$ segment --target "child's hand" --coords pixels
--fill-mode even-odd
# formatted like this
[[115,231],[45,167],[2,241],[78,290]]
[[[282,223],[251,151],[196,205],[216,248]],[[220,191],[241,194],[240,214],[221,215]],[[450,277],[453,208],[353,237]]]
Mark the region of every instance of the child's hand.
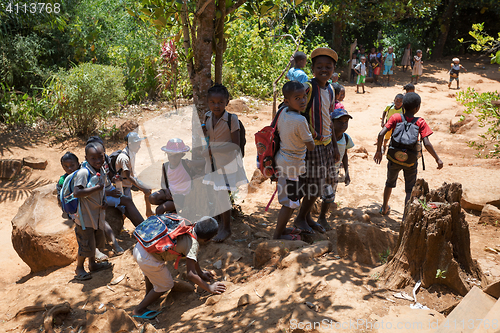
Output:
[[380,164],[382,159],[382,153],[381,151],[377,151],[374,157],[374,160],[376,164]]
[[116,188],[110,191],[107,191],[107,195],[114,197],[121,197],[122,193],[121,195],[121,192],[117,189]]
[[340,154],[338,149],[334,149],[333,152],[334,163],[336,163],[340,161]]
[[214,284],[210,285],[209,284],[209,289],[211,293],[216,294],[220,294],[226,291],[226,287],[223,283],[219,282],[215,282]]
[[106,202],[104,202],[101,206],[102,209],[107,209],[108,207],[108,203]]
[[348,172],[346,172],[345,175],[345,186],[348,186],[349,185],[351,181],[350,176]]
[[436,162],[438,166],[437,165],[437,169],[442,169],[444,164],[443,164],[442,160],[438,158],[437,160],[436,158]]
[[381,126],[383,128],[385,124],[383,120],[382,119]]
[[203,280],[208,281],[210,281],[215,278],[215,275],[210,271],[203,270],[201,275],[200,276]]

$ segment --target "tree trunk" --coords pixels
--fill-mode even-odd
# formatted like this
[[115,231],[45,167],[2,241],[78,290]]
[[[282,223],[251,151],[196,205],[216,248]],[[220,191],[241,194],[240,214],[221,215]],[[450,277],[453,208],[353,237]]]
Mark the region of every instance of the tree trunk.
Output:
[[433,50],[432,55],[432,59],[435,60],[442,57],[443,55],[444,48],[450,28],[452,15],[455,9],[456,0],[449,0],[448,4],[447,4],[442,17],[441,18],[440,31],[436,45]]
[[[469,229],[460,205],[462,194],[462,185],[457,183],[449,184],[444,183],[438,190],[429,191],[428,185],[423,179],[419,179],[413,189],[412,197],[405,207],[405,218],[400,227],[398,243],[383,272],[381,278],[387,288],[400,289],[421,280],[423,287],[427,288],[434,284],[440,284],[445,285],[462,295],[466,294],[474,285],[487,286],[487,281],[476,260],[471,258]],[[424,208],[417,198],[423,202],[435,202],[438,208]]]
[[334,21],[333,28],[333,48],[336,52],[340,53],[340,52],[342,45],[342,22],[340,21]]
[[216,37],[215,50],[215,83],[221,84],[222,82],[223,53],[225,48],[224,27],[225,18],[226,14],[226,4],[225,0],[219,0],[217,8],[221,12],[221,17],[216,20],[215,37]]

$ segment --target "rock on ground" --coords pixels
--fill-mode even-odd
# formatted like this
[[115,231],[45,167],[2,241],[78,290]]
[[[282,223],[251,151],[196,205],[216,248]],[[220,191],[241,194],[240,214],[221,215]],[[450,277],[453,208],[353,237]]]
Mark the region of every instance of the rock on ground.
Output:
[[479,223],[483,224],[484,223],[499,227],[500,227],[500,209],[495,206],[488,204],[486,204],[483,209],[482,208],[481,215],[479,221]]
[[463,186],[463,192],[461,200],[461,207],[465,209],[470,209],[480,211],[488,204],[500,207],[500,196],[498,193],[498,184],[495,182],[484,182],[479,186]]
[[18,159],[3,159],[1,160],[0,161],[0,179],[10,179],[19,175],[22,169],[23,164],[22,160]]
[[62,213],[61,209],[58,205],[56,194],[55,184],[49,184],[42,187],[35,189],[32,194],[19,209],[17,214],[12,221],[12,239],[13,247],[24,262],[31,268],[32,272],[38,272],[54,266],[60,267],[71,264],[76,258],[77,250],[78,246],[73,228],[73,221],[62,217]]
[[45,170],[46,166],[47,166],[48,162],[46,159],[33,157],[26,157],[24,158],[23,159],[23,164],[32,168],[35,169]]
[[268,241],[264,241],[259,244],[256,249],[254,255],[253,263],[254,267],[259,268],[265,264],[272,260],[272,263],[276,263],[279,259],[284,256],[291,251],[309,245],[303,241],[281,240],[270,240]]

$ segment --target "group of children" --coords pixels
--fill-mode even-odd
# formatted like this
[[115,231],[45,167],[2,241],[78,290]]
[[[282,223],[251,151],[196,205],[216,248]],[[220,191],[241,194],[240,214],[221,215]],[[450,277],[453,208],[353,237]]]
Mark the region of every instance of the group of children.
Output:
[[[74,172],[74,196],[80,199],[81,209],[71,217],[76,222],[75,231],[79,247],[75,279],[89,280],[95,272],[113,267],[108,262],[97,262],[96,257],[106,236],[114,243],[116,255],[123,253],[105,219],[105,208],[109,205],[119,208],[137,226],[144,220],[132,200],[130,191],[133,185],[140,189],[156,207],[155,214],[180,213],[187,195],[191,192],[195,170],[205,167],[203,183],[228,196],[241,185],[248,183],[241,160],[240,143],[240,123],[236,115],[228,113],[225,109],[229,101],[229,92],[223,85],[214,85],[208,92],[208,109],[202,126],[207,142],[201,153],[205,160],[188,160],[183,158],[190,149],[182,140],[173,137],[161,148],[169,160],[162,165],[161,189],[153,193],[136,178],[133,168],[133,160],[143,138],[133,131],[126,136],[127,147],[119,153],[114,163],[105,153],[104,143],[99,137],[90,137],[85,148],[85,161],[80,165],[77,156],[68,152],[60,160],[66,175],[61,177],[58,187],[64,183],[64,179]],[[329,48],[317,48],[311,54],[313,78],[309,80],[302,69],[308,61],[304,53],[295,54],[295,67],[286,74],[290,80],[283,87],[284,107],[278,114],[276,123],[281,145],[274,158],[278,178],[277,183],[278,199],[281,206],[273,239],[300,240],[303,234],[323,233],[331,229],[325,217],[334,201],[339,180],[339,169],[343,166],[346,186],[350,184],[349,163],[346,151],[354,146],[353,139],[346,133],[351,116],[344,108],[345,88],[337,83],[331,83],[338,59],[337,53]],[[228,209],[215,218],[204,217],[197,222],[191,235],[180,235],[174,250],[186,257],[187,278],[207,291],[217,294],[224,292],[226,288],[221,282],[209,283],[215,276],[201,269],[196,259],[200,243],[212,239],[220,243],[231,236],[231,215]],[[393,103],[386,107],[382,115],[382,127],[377,140],[377,150],[374,159],[377,164],[381,163],[382,155],[393,148],[393,143],[386,149],[393,130],[397,131],[401,122],[415,125],[425,147],[435,159],[439,170],[443,165],[429,140],[432,131],[423,118],[415,117],[420,108],[420,97],[415,93],[413,84],[405,85],[406,95],[398,94]],[[133,316],[146,319],[154,318],[160,313],[147,308],[173,286],[173,279],[164,262],[176,259],[169,253],[150,253],[139,243],[134,247],[133,255],[145,277],[146,296],[133,310]],[[387,179],[380,214],[387,214],[390,209],[388,202],[400,171],[404,171],[406,198],[408,202],[417,174],[417,161],[411,164],[403,163],[388,153]],[[311,209],[318,198],[322,199],[320,215],[316,222],[311,215]],[[291,228],[286,227],[295,209],[299,210]],[[384,71],[388,76],[394,62],[394,56],[390,56],[390,61]],[[90,274],[83,267],[87,257]],[[361,57],[361,64],[365,63],[367,57]],[[357,70],[362,76],[360,65]]]

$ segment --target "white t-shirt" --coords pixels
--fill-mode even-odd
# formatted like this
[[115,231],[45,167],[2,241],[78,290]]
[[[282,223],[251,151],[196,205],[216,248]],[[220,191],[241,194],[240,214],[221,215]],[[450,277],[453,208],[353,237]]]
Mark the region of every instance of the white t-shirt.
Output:
[[331,125],[330,108],[333,102],[334,105],[334,100],[332,100],[330,94],[327,89],[320,88],[321,96],[321,109],[323,120],[323,126],[322,133],[320,133],[324,138],[326,140],[330,138],[331,138]]
[[340,159],[336,164],[335,162],[335,167],[337,170],[340,166],[342,162],[343,157],[346,152],[347,149],[352,149],[350,148],[354,147],[354,143],[352,139],[348,134],[344,133],[341,139],[337,141],[337,143],[340,155]]
[[360,72],[360,75],[365,76],[366,76],[366,64],[360,63],[354,68],[359,72]]
[[[122,152],[118,156],[116,160],[115,166],[117,171],[122,170],[122,176],[124,171],[130,171],[130,177],[134,177],[134,173],[132,168],[132,164],[128,147],[127,147],[122,150]],[[132,182],[128,179],[123,179],[123,187],[132,187]]]

